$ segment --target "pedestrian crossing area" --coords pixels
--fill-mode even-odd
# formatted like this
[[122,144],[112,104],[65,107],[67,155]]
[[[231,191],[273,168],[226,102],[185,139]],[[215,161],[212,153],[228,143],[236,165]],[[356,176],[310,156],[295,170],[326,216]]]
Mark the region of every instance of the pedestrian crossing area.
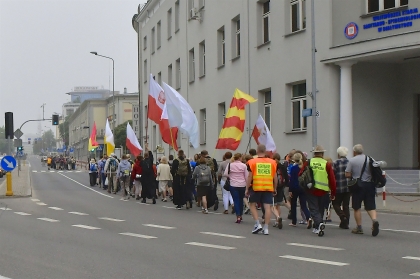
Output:
[[78,170],[32,170],[32,173],[80,173],[84,171]]

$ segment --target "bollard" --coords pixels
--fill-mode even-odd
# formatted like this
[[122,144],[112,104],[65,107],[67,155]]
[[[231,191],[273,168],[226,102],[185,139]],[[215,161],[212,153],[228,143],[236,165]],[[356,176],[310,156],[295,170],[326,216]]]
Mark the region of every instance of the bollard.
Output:
[[382,192],[383,200],[383,206],[386,207],[386,189],[384,185],[383,190],[383,194]]
[[6,175],[6,181],[7,187],[6,192],[6,196],[13,196],[12,185],[12,176],[11,172],[7,172]]

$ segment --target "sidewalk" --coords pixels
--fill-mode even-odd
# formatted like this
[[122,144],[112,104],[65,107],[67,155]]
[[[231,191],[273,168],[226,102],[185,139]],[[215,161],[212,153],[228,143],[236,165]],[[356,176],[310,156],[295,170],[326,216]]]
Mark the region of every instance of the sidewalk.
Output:
[[387,193],[386,200],[386,206],[383,205],[382,196],[378,196],[376,199],[377,212],[382,212],[397,213],[411,215],[420,215],[420,196],[397,196],[393,197],[393,196]]
[[[23,165],[23,162],[21,166],[21,170],[19,173],[19,177],[17,167],[12,173],[12,184],[13,196],[10,197],[24,197],[31,196],[32,194],[30,168],[28,164]],[[0,181],[1,182],[0,187],[0,198],[9,198],[5,196],[7,184],[6,186],[6,176],[4,176]]]

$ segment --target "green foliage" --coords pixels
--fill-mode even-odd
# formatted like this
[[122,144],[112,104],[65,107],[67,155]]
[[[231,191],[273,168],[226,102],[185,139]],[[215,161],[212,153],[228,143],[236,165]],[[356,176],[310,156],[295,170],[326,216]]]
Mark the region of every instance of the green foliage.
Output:
[[52,148],[55,147],[56,143],[56,142],[53,131],[51,130],[47,130],[49,131],[44,132],[41,138],[43,139],[41,140],[37,140],[37,143],[35,143],[35,140],[31,140],[33,141],[33,152],[34,154],[38,154],[42,152],[41,151],[43,148],[45,152],[48,148]]
[[6,139],[5,138],[5,129],[4,127],[0,127],[0,154],[7,153],[8,149],[8,144]]
[[65,121],[63,123],[59,124],[59,128],[60,138],[62,138],[63,139],[66,146],[70,145],[69,144],[69,124],[68,117],[69,117],[68,115],[65,119]]
[[132,125],[132,120],[125,122],[122,124],[116,127],[113,132],[114,135],[114,139],[115,147],[119,148],[121,146],[125,147],[126,139],[126,131],[127,123],[131,123],[129,124]]

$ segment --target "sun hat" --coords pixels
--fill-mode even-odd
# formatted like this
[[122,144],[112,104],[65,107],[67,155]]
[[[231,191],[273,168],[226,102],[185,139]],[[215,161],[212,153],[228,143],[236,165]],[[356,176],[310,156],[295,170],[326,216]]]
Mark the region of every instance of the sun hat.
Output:
[[320,145],[316,145],[315,148],[310,152],[315,153],[322,153],[327,151]]

